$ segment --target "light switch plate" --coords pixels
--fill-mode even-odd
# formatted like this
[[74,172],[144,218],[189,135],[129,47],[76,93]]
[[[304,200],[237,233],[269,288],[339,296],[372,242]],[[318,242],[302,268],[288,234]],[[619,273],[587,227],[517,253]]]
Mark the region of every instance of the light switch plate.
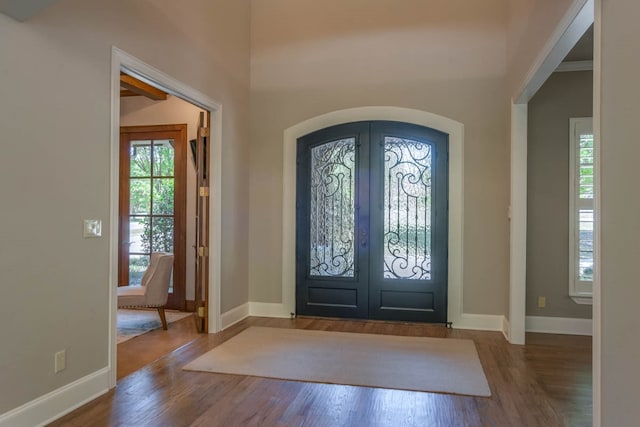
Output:
[[83,237],[87,238],[94,237],[101,237],[101,228],[102,224],[101,220],[95,219],[84,219],[84,226]]

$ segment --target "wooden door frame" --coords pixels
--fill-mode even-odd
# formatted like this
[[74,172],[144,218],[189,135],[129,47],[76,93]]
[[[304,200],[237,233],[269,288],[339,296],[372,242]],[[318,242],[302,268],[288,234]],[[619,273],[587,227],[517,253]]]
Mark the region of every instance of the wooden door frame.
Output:
[[117,300],[118,207],[120,103],[120,73],[123,71],[170,94],[210,112],[210,159],[209,164],[210,188],[209,207],[210,211],[209,232],[210,254],[207,265],[208,271],[208,333],[219,332],[221,324],[220,301],[221,266],[222,202],[222,105],[201,92],[168,75],[120,49],[114,46],[112,50],[111,63],[111,88],[110,179],[109,252],[108,308],[109,324],[108,365],[105,369],[109,388],[116,387],[117,359],[116,334]]
[[187,226],[186,209],[187,176],[186,172],[187,152],[187,124],[174,124],[172,125],[158,125],[124,126],[120,127],[119,224],[118,286],[128,285],[128,272],[123,268],[128,256],[128,251],[123,250],[123,241],[129,233],[129,221],[123,221],[124,216],[129,216],[129,186],[124,184],[129,182],[130,175],[128,150],[123,147],[124,142],[123,135],[135,135],[134,139],[145,140],[164,139],[164,137],[158,138],[158,134],[173,135],[177,136],[174,140],[174,178],[176,184],[174,190],[174,249],[173,292],[169,297],[166,307],[172,309],[185,310],[186,284],[186,230]]

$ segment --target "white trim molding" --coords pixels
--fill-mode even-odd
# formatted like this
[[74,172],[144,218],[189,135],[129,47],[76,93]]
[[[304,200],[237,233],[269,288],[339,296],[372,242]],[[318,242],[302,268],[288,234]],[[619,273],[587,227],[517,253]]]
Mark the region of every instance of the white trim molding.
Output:
[[290,312],[284,304],[280,303],[247,302],[226,312],[221,315],[221,320],[222,330],[226,329],[250,316],[259,317],[284,318],[293,318],[294,313]]
[[124,71],[149,84],[210,112],[211,116],[210,147],[211,152],[210,177],[210,225],[209,244],[210,248],[209,265],[209,298],[208,329],[210,333],[219,332],[221,325],[220,301],[221,227],[222,197],[221,171],[222,167],[222,105],[200,92],[114,46],[112,50],[111,69],[111,119],[110,204],[110,231],[109,240],[110,244],[109,277],[109,320],[110,334],[109,351],[110,387],[115,387],[116,379],[116,338],[117,286],[118,232],[118,193],[119,166],[120,90],[120,72]]
[[[594,21],[594,0],[573,0],[571,4],[529,69],[518,89],[512,94],[511,123],[511,197],[510,216],[511,220],[510,255],[509,311],[510,333],[511,344],[525,344],[525,313],[524,300],[526,296],[526,207],[527,191],[525,174],[523,187],[523,170],[518,166],[524,166],[526,172],[526,163],[527,139],[526,130],[527,124],[526,105],[533,96],[560,64],[565,57],[591,25]],[[514,194],[515,187],[521,189],[522,193]],[[516,149],[520,154],[513,154]]]
[[229,327],[243,320],[248,317],[250,312],[249,307],[249,303],[244,303],[232,309],[227,311],[221,315],[221,330],[227,329]]
[[[283,142],[283,229],[282,272],[283,276],[282,301],[285,313],[295,313],[295,229],[296,175],[296,144],[298,138],[315,131],[338,124],[361,121],[382,120],[396,121],[415,124],[439,130],[449,135],[449,247],[448,284],[448,321],[452,322],[454,327],[467,327],[462,325],[477,325],[463,318],[463,221],[464,125],[454,120],[427,112],[413,109],[388,106],[367,106],[335,111],[309,119],[285,130]],[[501,330],[501,324],[494,330]]]
[[109,366],[95,372],[51,392],[10,411],[0,415],[0,427],[24,427],[43,426],[59,418],[92,400],[106,393],[110,389]]
[[510,327],[509,336],[511,344],[525,344],[526,282],[526,270],[527,218],[527,127],[528,104],[511,104],[511,154],[510,165],[511,169],[510,200],[509,216],[510,222],[510,264],[509,321]]
[[[457,322],[453,324],[453,328],[458,329],[476,330],[497,331],[502,331],[506,338],[507,336],[505,329],[505,321],[508,326],[508,321],[503,315],[494,315],[474,314],[462,313],[458,318]],[[248,316],[280,318],[293,318],[295,313],[288,311],[286,304],[273,303],[249,302],[249,312]]]
[[294,316],[293,310],[288,305],[280,303],[249,302],[249,312],[251,316],[262,317],[286,318],[290,318]]
[[574,0],[571,4],[542,49],[526,75],[522,84],[513,97],[514,103],[523,104],[528,102],[550,76],[558,67],[566,56],[588,29],[594,21],[594,0]]
[[[567,10],[526,74],[520,86],[512,95],[513,105],[526,104],[559,65],[564,57],[575,45],[593,22],[594,26],[594,134],[596,145],[596,154],[598,150],[599,137],[600,65],[600,42],[601,0],[573,0]],[[601,381],[600,365],[601,361],[600,324],[601,320],[599,286],[599,248],[598,244],[599,216],[599,203],[596,195],[595,267],[594,286],[593,296],[594,300],[593,311],[594,315],[593,366],[593,393],[594,397],[593,412],[594,427],[599,427],[601,423],[601,397],[600,393]],[[526,293],[526,284],[520,280],[510,281],[510,300],[515,294],[518,301],[522,293]],[[509,311],[509,317],[512,332],[516,321],[525,323],[525,311],[516,313]],[[520,263],[521,257],[510,260],[510,268],[514,269],[514,263]],[[519,172],[512,167],[512,182]],[[513,120],[521,120],[512,115],[511,127],[518,126]],[[596,162],[596,189],[598,186],[598,166]],[[526,242],[516,242],[517,246],[526,248]],[[511,254],[514,250],[514,242],[512,237],[511,246]],[[512,146],[518,142],[512,140]],[[514,307],[511,301],[509,307]],[[526,138],[524,146],[526,150]],[[514,338],[512,333],[512,343]]]
[[585,297],[577,296],[570,296],[572,295],[568,296],[577,304],[584,305],[593,305],[593,300],[592,296]]
[[503,331],[504,316],[500,315],[473,314],[467,313],[462,313],[459,317],[457,323],[452,324],[454,329],[480,330],[491,331]]
[[592,336],[592,319],[567,318],[535,316],[526,316],[526,332],[532,332],[575,335],[583,335]]
[[502,316],[502,332],[505,338],[508,342],[511,342],[511,327],[509,319],[508,320],[506,316]]

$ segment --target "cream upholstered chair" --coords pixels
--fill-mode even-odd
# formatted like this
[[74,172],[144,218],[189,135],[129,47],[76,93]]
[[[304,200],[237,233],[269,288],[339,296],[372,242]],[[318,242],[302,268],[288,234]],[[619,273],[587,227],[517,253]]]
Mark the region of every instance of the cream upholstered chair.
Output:
[[142,278],[141,282],[141,286],[120,286],[117,291],[118,301],[118,308],[130,308],[153,307],[157,308],[162,324],[164,330],[167,330],[167,324],[164,310],[167,300],[174,260],[174,255],[170,253],[156,252],[151,254],[149,265]]

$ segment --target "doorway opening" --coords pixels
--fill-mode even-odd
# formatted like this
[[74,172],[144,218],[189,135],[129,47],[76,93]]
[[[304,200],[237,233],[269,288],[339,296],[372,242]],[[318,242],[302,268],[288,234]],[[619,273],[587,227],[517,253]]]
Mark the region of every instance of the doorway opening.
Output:
[[349,123],[323,129],[298,139],[297,204],[297,220],[296,310],[298,314],[308,315],[447,323],[448,185],[448,135],[436,130],[408,123],[383,121]]
[[[525,344],[525,338],[527,306],[527,203],[528,193],[527,189],[528,145],[528,103],[552,74],[558,69],[562,62],[594,23],[594,14],[595,10],[593,0],[576,0],[572,4],[532,66],[525,80],[516,92],[511,105],[511,174],[510,219],[510,265],[509,318],[508,339],[513,344]],[[598,248],[596,242],[594,252],[596,273],[593,280],[597,281]],[[594,328],[597,328],[597,297],[594,297]],[[598,225],[598,216],[596,212],[594,238],[597,242]],[[596,165],[595,173],[596,187],[598,174]],[[579,64],[573,64],[567,71]],[[554,326],[555,332],[561,332]],[[596,136],[596,152],[598,144]],[[597,339],[595,332],[594,343]],[[596,97],[594,92],[594,106]]]
[[126,89],[121,90],[120,111],[120,124],[118,285],[120,290],[137,290],[142,286],[155,287],[157,282],[142,283],[147,271],[155,267],[149,263],[155,253],[171,253],[174,259],[173,268],[167,284],[166,304],[155,313],[154,308],[122,306],[118,300],[117,329],[118,379],[173,350],[191,341],[203,330],[199,316],[193,312],[204,303],[196,298],[198,264],[203,261],[196,256],[197,227],[199,227],[196,152],[189,148],[191,141],[197,143],[198,120],[203,110],[172,95],[149,96],[147,91],[136,91],[144,85],[123,72],[121,79],[126,76]]
[[[514,94],[511,106],[511,192],[510,291],[509,312],[510,318],[509,339],[512,344],[525,344],[525,331],[535,330],[552,333],[592,335],[592,392],[586,397],[592,401],[594,422],[600,418],[600,325],[599,276],[599,166],[598,158],[599,146],[598,107],[599,103],[598,80],[599,30],[597,16],[597,4],[592,0],[574,0],[533,64],[521,86]],[[530,246],[528,231],[528,192],[529,112],[530,102],[555,71],[572,72],[593,70],[593,75],[589,82],[593,91],[592,110],[594,129],[585,140],[590,146],[583,148],[595,158],[595,165],[584,165],[590,172],[577,179],[586,178],[593,186],[594,198],[593,219],[590,214],[584,217],[588,230],[577,230],[578,240],[589,240],[583,246],[584,252],[590,254],[581,261],[589,265],[593,285],[592,298],[592,308],[585,311],[592,313],[592,319],[580,319],[578,323],[574,317],[527,316],[531,311],[546,306],[546,298],[539,298],[529,286],[527,250]],[[574,50],[577,45],[587,46],[592,58],[571,58],[582,49]],[[571,291],[567,292],[567,274],[560,285],[568,300]],[[567,142],[571,120],[566,118],[564,134]],[[569,267],[571,276],[580,272],[577,268]],[[586,45],[580,42],[585,37],[591,39]],[[564,202],[568,206],[570,201],[565,197]],[[588,111],[579,115],[590,115]],[[592,27],[593,33],[588,35]]]
[[[186,311],[189,318],[170,323],[168,330],[157,329],[135,338],[147,353],[136,350],[127,352],[135,359],[134,370],[131,364],[122,367],[132,372],[191,340],[200,332],[217,332],[220,324],[219,278],[220,272],[219,252],[221,229],[220,224],[221,200],[220,196],[221,106],[204,95],[114,47],[112,61],[111,215],[110,240],[110,386],[115,386],[116,378],[124,375],[118,363],[120,348],[117,344],[117,285],[135,285],[146,268],[145,262],[152,252],[171,252],[176,257],[167,308]],[[157,348],[151,352],[147,346],[153,339]],[[158,354],[145,362],[145,357],[154,352]]]

